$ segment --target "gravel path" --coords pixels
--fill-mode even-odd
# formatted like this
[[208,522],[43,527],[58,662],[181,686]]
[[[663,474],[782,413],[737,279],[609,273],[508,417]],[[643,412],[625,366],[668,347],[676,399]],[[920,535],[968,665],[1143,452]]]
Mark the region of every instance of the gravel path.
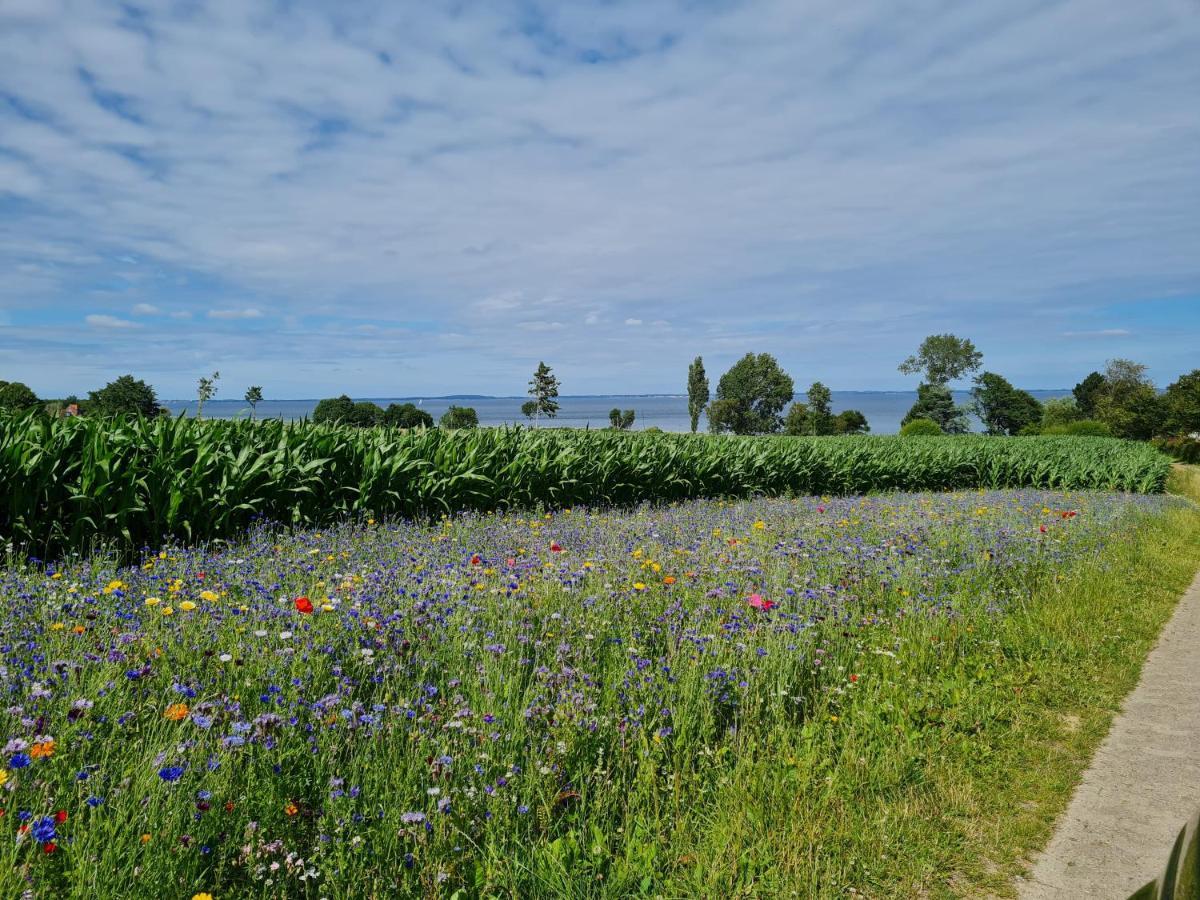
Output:
[[1162,871],[1177,833],[1200,806],[1200,579],[1197,575],[1146,661],[1139,681],[1083,777],[1045,852],[1037,859],[1029,877],[1017,883],[1021,900],[1066,900],[1070,898],[1107,898],[1123,900]]

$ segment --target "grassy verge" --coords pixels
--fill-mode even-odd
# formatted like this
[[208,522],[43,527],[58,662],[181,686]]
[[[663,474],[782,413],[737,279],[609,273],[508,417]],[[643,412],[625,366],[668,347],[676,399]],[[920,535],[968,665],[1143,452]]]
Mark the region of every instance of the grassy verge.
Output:
[[259,534],[223,552],[169,551],[127,570],[93,559],[50,572],[29,568],[0,573],[6,754],[5,826],[38,828],[0,846],[0,895],[32,890],[57,896],[380,897],[848,897],[1005,895],[1028,852],[1041,846],[1163,623],[1200,562],[1200,508],[1174,499],[1038,492],[971,492],[956,494],[692,503],[662,509],[449,519],[437,526],[348,524],[325,533]]
[[1180,463],[1174,463],[1168,478],[1167,488],[1169,492],[1184,496],[1200,504],[1200,466]]

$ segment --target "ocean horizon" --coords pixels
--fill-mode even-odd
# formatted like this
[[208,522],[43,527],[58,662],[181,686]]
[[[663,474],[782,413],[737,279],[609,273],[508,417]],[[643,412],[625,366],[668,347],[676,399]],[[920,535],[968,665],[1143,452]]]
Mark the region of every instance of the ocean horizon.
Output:
[[[565,395],[559,396],[560,410],[558,416],[551,420],[541,419],[544,427],[606,428],[609,424],[608,414],[612,408],[633,409],[636,415],[633,431],[653,427],[672,432],[690,431],[686,393],[665,394]],[[528,395],[453,394],[436,396],[355,397],[355,401],[369,401],[385,407],[390,403],[414,403],[437,419],[452,405],[471,406],[476,410],[482,427],[527,423],[519,408]],[[832,405],[834,413],[856,408],[866,416],[872,434],[893,434],[899,431],[901,420],[916,399],[916,392],[900,390],[884,391],[832,391]],[[310,416],[319,400],[315,398],[265,399],[257,405],[257,417],[299,420]],[[205,404],[204,415],[219,419],[248,418],[252,410],[242,399],[213,399]],[[162,401],[173,415],[194,412],[195,399]],[[1031,389],[1031,394],[1041,400],[1071,395],[1070,389]],[[955,401],[961,405],[969,404],[969,391],[954,391]],[[970,416],[972,430],[979,430],[981,426],[976,417]],[[702,415],[699,428],[707,431],[707,419]]]

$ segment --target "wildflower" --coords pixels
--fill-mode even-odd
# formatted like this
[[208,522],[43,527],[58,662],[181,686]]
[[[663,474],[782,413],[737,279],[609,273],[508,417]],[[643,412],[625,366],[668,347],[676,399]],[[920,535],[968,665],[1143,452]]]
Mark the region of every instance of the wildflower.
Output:
[[56,742],[52,739],[47,739],[33,744],[30,749],[30,756],[34,759],[50,758],[54,755],[56,748]]
[[640,592],[646,590],[646,584],[642,582],[635,582],[633,586],[634,590]]
[[147,833],[143,833],[140,838],[140,841],[143,845],[149,843],[152,838],[151,834]]
[[159,770],[158,774],[161,779],[168,783],[173,783],[178,781],[184,773],[185,769],[181,766],[168,766]]
[[151,607],[157,605],[161,603],[161,599],[157,597],[147,597],[144,601],[144,605]]
[[168,616],[173,615],[174,611],[173,607],[167,606],[162,609],[162,616]]
[[201,599],[207,602],[216,602],[219,598],[218,594],[210,590],[201,591],[199,595]]
[[418,824],[425,821],[426,817],[422,812],[407,812],[401,815],[401,822],[405,824]]
[[663,583],[668,586],[672,585],[676,583],[676,577],[668,575],[663,578]]
[[197,892],[192,896],[191,900],[214,900],[212,893],[202,892]]
[[758,520],[753,523],[753,528],[756,530],[765,530],[766,526],[765,522],[761,520]]
[[31,764],[30,756],[24,753],[16,753],[10,757],[9,762],[10,769],[21,769],[27,767]]
[[186,612],[189,612],[197,608],[197,604],[190,600],[183,600],[179,605],[180,609]]
[[478,554],[474,554],[470,559],[470,564],[474,566],[478,566],[482,564],[482,559]]
[[289,801],[284,808],[284,812],[288,817],[292,817],[298,814],[299,810],[298,806],[293,802]]
[[314,606],[307,596],[299,596],[294,601],[294,605],[297,611],[305,615],[313,613]]
[[189,713],[189,707],[184,703],[175,703],[168,706],[164,712],[163,717],[168,720],[178,722],[188,717]]
[[31,826],[30,831],[32,837],[40,843],[44,844],[52,842],[57,837],[55,821],[50,816],[46,816],[39,819]]
[[777,605],[775,601],[764,598],[759,593],[754,593],[749,596],[747,602],[753,608],[766,611]]
[[0,786],[3,786],[8,780],[9,776],[7,771],[3,769],[0,769]]
[[562,552],[563,549],[561,545],[556,542],[552,542],[550,546],[551,552],[557,553]]
[[43,846],[43,852],[46,854],[51,854],[57,851],[58,847],[54,841],[48,841]]
[[54,819],[57,824],[64,824],[68,819],[68,813],[64,810],[60,809],[54,814]]

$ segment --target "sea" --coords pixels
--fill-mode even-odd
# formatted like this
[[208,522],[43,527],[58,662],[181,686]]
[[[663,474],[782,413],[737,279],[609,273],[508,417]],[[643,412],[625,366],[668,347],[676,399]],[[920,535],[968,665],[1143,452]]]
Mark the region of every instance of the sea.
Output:
[[[655,427],[670,432],[687,432],[690,428],[686,394],[648,394],[643,395],[561,396],[559,414],[552,420],[541,420],[542,426],[600,429],[608,427],[610,409],[635,410],[634,430]],[[431,414],[436,420],[452,405],[473,407],[482,426],[495,426],[527,422],[519,408],[529,397],[459,395],[442,397],[357,397],[353,399],[370,401],[385,407],[391,403],[413,403]],[[832,391],[832,406],[834,413],[855,408],[866,416],[872,434],[893,434],[899,431],[901,421],[916,399],[915,391]],[[311,416],[318,401],[314,399],[265,399],[257,405],[257,417],[296,420]],[[215,399],[205,404],[204,415],[213,418],[230,419],[250,417],[250,406],[241,400]],[[164,401],[174,415],[194,412],[195,400]],[[1029,391],[1040,400],[1070,395],[1069,389]],[[956,403],[967,404],[970,400],[969,392],[955,392]],[[971,416],[972,429],[981,430],[980,422]],[[706,430],[707,422],[702,416],[699,429]]]

